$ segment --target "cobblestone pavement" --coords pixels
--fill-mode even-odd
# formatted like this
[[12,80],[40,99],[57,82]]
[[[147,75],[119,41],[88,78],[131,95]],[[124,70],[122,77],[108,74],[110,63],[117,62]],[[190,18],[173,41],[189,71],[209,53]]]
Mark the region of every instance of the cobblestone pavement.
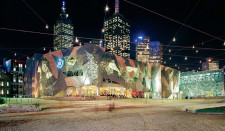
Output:
[[[81,130],[88,131],[92,130],[95,131],[128,131],[139,130],[137,131],[152,130],[179,131],[202,130],[225,131],[225,115],[216,115],[196,114],[188,112],[182,112],[178,109],[185,106],[189,107],[194,106],[202,107],[200,106],[209,106],[218,105],[218,100],[151,100],[147,100],[141,99],[139,100],[116,100],[116,109],[112,112],[107,111],[108,104],[107,106],[108,101],[83,102],[85,106],[82,106],[82,102],[77,102],[80,104],[80,108],[70,107],[63,108],[63,106],[57,109],[55,106],[44,111],[36,113],[17,113],[0,115],[0,130],[19,130],[34,131],[32,130],[41,131],[53,130],[58,131],[66,130],[77,131]],[[39,113],[46,113],[44,114],[37,114]],[[105,108],[106,110],[100,110]],[[86,105],[89,103],[89,106]]]

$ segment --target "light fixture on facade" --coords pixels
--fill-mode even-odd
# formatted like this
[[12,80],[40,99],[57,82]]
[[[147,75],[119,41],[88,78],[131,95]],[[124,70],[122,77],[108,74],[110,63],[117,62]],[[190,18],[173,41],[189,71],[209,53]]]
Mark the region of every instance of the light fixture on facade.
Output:
[[16,56],[17,55],[15,51],[14,56]]
[[45,51],[46,50],[44,46],[43,50]]
[[193,44],[192,48],[194,49],[195,47]]
[[213,60],[209,59],[208,58],[208,62],[211,62]]
[[102,29],[102,33],[106,32],[105,31],[103,27]]
[[171,49],[169,49],[169,53],[171,53]]
[[189,59],[187,57],[187,56],[185,56],[185,60]]
[[200,63],[202,63],[201,59],[199,62]]
[[171,60],[173,58],[170,57],[169,59]]
[[78,43],[79,41],[77,37],[75,39],[75,43]]
[[198,50],[196,50],[196,53],[198,53]]
[[101,47],[101,45],[103,42],[101,39],[99,42],[99,46]]

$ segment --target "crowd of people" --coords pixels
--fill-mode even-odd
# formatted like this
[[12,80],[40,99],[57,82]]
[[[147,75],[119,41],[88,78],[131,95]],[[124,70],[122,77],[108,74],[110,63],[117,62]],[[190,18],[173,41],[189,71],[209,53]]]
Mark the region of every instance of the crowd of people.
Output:
[[126,95],[122,95],[112,94],[102,94],[99,96],[105,96],[113,98],[126,98]]

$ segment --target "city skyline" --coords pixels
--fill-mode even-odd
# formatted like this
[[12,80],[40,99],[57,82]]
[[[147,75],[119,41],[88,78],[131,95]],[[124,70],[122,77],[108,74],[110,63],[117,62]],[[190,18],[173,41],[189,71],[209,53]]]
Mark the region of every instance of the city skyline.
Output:
[[225,0],[166,0],[82,0],[0,0],[0,130],[74,130],[78,131],[89,130],[120,130],[124,131],[143,130],[225,130],[225,36],[224,32],[225,26]]
[[[150,36],[150,39],[159,41],[164,45],[168,45],[177,32],[176,41],[170,45],[173,46],[186,46],[190,47],[195,44],[203,42],[203,45],[199,44],[195,49],[186,49],[176,53],[181,48],[174,47],[168,48],[164,53],[164,60],[166,61],[166,65],[173,67],[177,64],[177,65],[189,70],[198,69],[202,65],[197,61],[204,60],[208,57],[212,57],[219,55],[216,59],[223,59],[224,57],[223,50],[217,50],[224,48],[222,41],[217,40],[213,40],[209,42],[204,42],[213,38],[195,31],[193,31],[185,27],[180,30],[181,26],[177,24],[160,17],[145,10],[141,9],[129,4],[123,0],[120,0],[120,11],[125,17],[131,21],[131,41],[132,43],[137,36],[142,35],[146,35]],[[131,0],[130,1],[169,17],[182,22],[188,17],[186,24],[214,35],[218,37],[223,36],[224,22],[225,20],[221,16],[220,12],[224,12],[224,8],[218,8],[224,4],[224,1],[208,2],[187,1],[181,2],[174,1],[170,2],[161,1],[157,2],[150,2],[146,1],[138,2]],[[40,1],[36,2],[26,1],[46,22],[49,26],[48,30],[45,29],[45,24],[21,1],[9,1],[11,0],[1,2],[2,8],[2,12],[8,12],[0,14],[3,20],[0,22],[1,27],[35,31],[36,32],[42,32],[53,33],[53,26],[58,17],[58,16],[61,11],[61,0],[55,1]],[[88,3],[81,1],[76,2],[67,0],[67,12],[74,25],[75,30],[74,34],[75,36],[96,38],[100,39],[103,38],[101,31],[104,19],[104,8],[107,3],[105,0],[99,1],[88,1]],[[1,47],[5,47],[0,51],[2,52],[1,59],[4,57],[16,59],[26,60],[27,56],[31,57],[35,52],[40,53],[46,53],[51,49],[47,47],[53,47],[53,38],[52,36],[0,30],[1,38]],[[114,1],[108,1],[108,5],[110,9],[105,18],[107,18],[114,13]],[[196,53],[198,48],[217,48],[216,50],[198,49],[198,53]],[[135,46],[131,43],[131,52],[135,50]],[[224,60],[220,61],[220,68],[225,64]],[[47,51],[43,51],[39,48],[44,48],[45,46]],[[188,61],[185,61],[184,56],[188,57]],[[17,56],[15,57],[13,52],[17,52]],[[169,58],[172,54],[172,58],[170,61]],[[135,59],[135,56],[130,56],[134,59]],[[14,40],[9,38],[14,37]],[[8,8],[10,4],[12,7]],[[17,15],[14,14],[16,10]],[[168,52],[170,48],[172,51]],[[9,51],[3,49],[5,49],[11,50]]]

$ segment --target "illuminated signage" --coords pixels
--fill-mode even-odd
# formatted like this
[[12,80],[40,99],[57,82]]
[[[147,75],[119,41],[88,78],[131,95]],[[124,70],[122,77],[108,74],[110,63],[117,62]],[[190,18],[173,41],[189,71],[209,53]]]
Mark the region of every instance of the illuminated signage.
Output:
[[58,69],[62,69],[64,65],[64,60],[60,58],[57,60],[57,61],[56,65]]

